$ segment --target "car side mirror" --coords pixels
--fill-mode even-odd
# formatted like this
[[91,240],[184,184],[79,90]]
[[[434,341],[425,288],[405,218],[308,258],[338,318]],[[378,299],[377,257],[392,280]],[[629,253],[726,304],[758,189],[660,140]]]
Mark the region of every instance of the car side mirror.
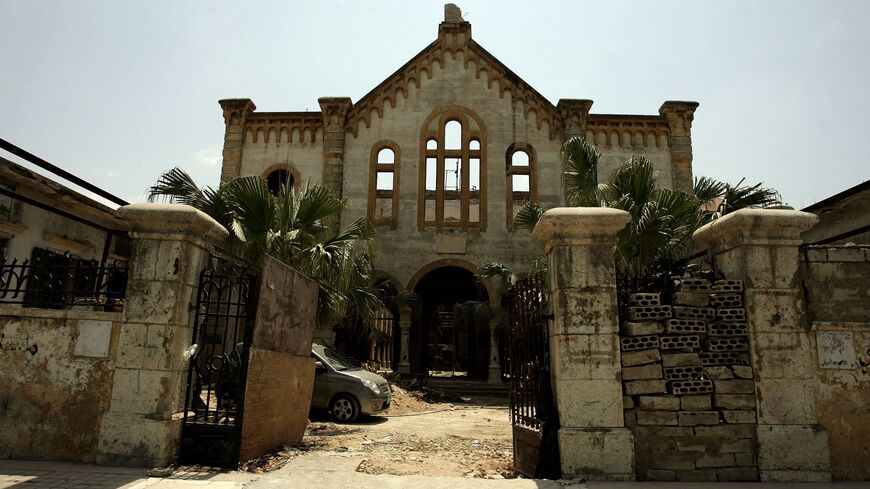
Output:
[[320,361],[316,361],[315,364],[315,369],[316,373],[320,373],[326,370],[322,362]]

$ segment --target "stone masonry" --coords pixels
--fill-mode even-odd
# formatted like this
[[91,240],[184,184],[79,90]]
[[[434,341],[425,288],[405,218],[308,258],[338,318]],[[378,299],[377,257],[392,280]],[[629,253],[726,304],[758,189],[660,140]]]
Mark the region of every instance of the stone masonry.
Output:
[[620,332],[625,415],[625,423],[635,435],[636,474],[639,480],[666,481],[758,481],[756,438],[755,386],[750,362],[742,282],[727,280],[710,281],[705,278],[686,277],[677,281],[671,304],[662,304],[661,293],[639,293],[631,295],[625,307]]

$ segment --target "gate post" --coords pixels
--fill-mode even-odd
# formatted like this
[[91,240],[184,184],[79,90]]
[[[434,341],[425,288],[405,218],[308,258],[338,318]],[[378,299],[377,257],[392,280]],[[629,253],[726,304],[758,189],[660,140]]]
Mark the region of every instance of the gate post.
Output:
[[402,374],[410,374],[409,349],[409,337],[412,320],[412,316],[410,307],[406,305],[401,305],[399,308],[399,313],[400,317],[399,322],[401,336],[400,339],[400,347],[398,369],[397,371]]
[[693,238],[708,245],[716,270],[731,280],[743,280],[750,350],[754,372],[757,403],[758,462],[761,481],[782,481],[825,482],[831,480],[829,447],[827,432],[817,422],[815,400],[818,384],[814,364],[814,348],[807,322],[799,273],[801,234],[816,224],[818,217],[810,213],[782,210],[742,209],[722,217],[696,231]]
[[549,261],[550,302],[553,314],[549,329],[550,369],[560,424],[558,436],[562,474],[563,478],[583,478],[589,480],[634,480],[634,450],[633,435],[624,425],[615,269],[612,250],[617,234],[631,219],[626,211],[607,208],[555,208],[546,212],[533,231],[532,238],[544,245]]
[[100,428],[98,463],[108,465],[165,466],[171,463],[177,454],[184,400],[184,388],[187,370],[186,351],[190,348],[198,278],[208,259],[210,245],[228,235],[227,231],[212,218],[190,206],[173,204],[134,204],[121,207],[117,212],[120,217],[130,223],[133,245],[122,324],[117,344],[117,358],[113,381],[110,409],[103,418]]

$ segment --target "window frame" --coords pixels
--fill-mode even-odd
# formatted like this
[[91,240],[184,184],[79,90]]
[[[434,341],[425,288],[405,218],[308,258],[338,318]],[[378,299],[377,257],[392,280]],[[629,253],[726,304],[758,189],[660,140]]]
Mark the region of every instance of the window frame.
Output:
[[[397,229],[398,221],[399,193],[401,152],[400,147],[394,140],[380,140],[373,144],[370,155],[370,167],[368,197],[368,219],[374,226],[388,226],[392,229]],[[384,218],[379,218],[375,215],[377,208],[377,176],[378,172],[391,172],[393,175],[391,216]],[[391,149],[394,157],[392,164],[383,164],[378,162],[378,154],[384,149]]]
[[292,176],[293,180],[292,189],[298,189],[300,184],[300,175],[298,170],[293,165],[286,163],[276,163],[263,170],[261,177],[268,186],[268,179],[270,175],[277,171],[287,171]]
[[[422,231],[427,228],[476,229],[484,231],[487,225],[487,156],[488,136],[487,129],[478,115],[465,107],[449,106],[433,112],[424,122],[421,129],[419,149],[420,156],[418,192],[418,229]],[[470,168],[470,159],[479,159],[479,209],[477,222],[469,222],[470,203],[470,172],[463,171],[460,187],[460,218],[458,222],[448,222],[444,220],[445,186],[445,160],[460,157],[462,168]],[[428,158],[434,158],[436,163],[435,215],[433,220],[426,221],[426,184],[427,162]],[[458,121],[462,127],[460,149],[446,150],[445,126],[449,121]],[[481,149],[470,150],[471,140],[478,140]],[[437,144],[437,149],[427,149],[427,142],[434,139]]]
[[[506,152],[506,183],[505,187],[506,203],[506,224],[508,232],[512,229],[514,221],[514,202],[513,175],[528,175],[529,179],[529,201],[534,202],[538,202],[537,182],[537,157],[536,152],[533,146],[524,142],[515,142],[509,146]],[[516,166],[512,164],[513,156],[517,151],[522,151],[528,156],[529,166]]]

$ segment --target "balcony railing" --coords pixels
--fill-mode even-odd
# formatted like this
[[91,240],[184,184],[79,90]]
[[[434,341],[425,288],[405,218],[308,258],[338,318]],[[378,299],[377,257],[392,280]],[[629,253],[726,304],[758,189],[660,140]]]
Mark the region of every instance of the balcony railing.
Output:
[[113,311],[122,308],[125,296],[128,270],[126,262],[118,262],[102,266],[95,260],[84,260],[61,254],[47,253],[20,262],[16,259],[0,263],[0,305],[12,304],[40,308],[65,309],[77,306],[93,308],[99,310]]

